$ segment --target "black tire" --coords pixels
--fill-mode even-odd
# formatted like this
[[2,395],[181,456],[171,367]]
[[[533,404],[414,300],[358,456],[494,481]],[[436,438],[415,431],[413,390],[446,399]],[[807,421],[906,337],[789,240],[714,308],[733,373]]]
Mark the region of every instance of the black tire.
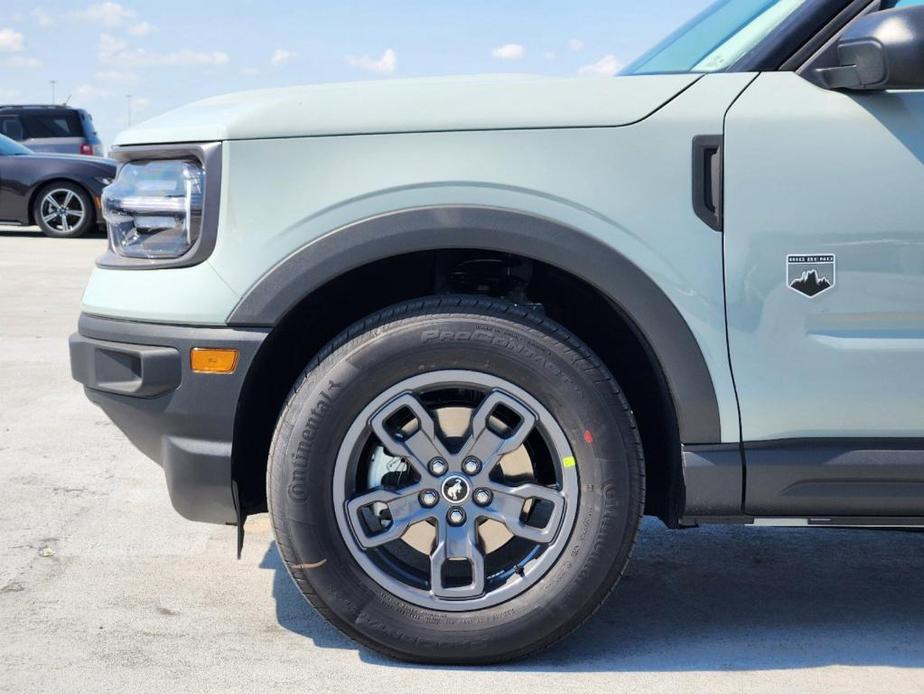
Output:
[[[54,238],[73,238],[80,237],[88,231],[96,228],[96,210],[92,197],[84,188],[75,183],[61,181],[48,184],[38,191],[33,200],[32,218],[45,235]],[[52,219],[50,223],[44,219],[43,208],[43,202],[49,194],[55,191],[67,191],[73,194],[82,207],[83,217],[78,220],[71,218],[68,223],[73,222],[73,226],[69,229],[55,228],[62,226],[58,220]]]
[[[503,301],[469,296],[444,296],[411,301],[388,308],[350,327],[311,362],[289,396],[275,431],[269,458],[267,498],[278,549],[293,579],[310,603],[333,625],[362,644],[389,656],[418,663],[483,664],[510,660],[548,646],[571,633],[595,612],[621,576],[636,538],[644,497],[644,459],[632,412],[609,371],[581,341],[559,325],[537,313]],[[349,425],[374,397],[408,376],[447,368],[479,370],[497,375],[527,391],[556,418],[577,459],[580,489],[575,521],[563,553],[536,584],[502,604],[471,611],[431,610],[400,599],[375,582],[355,560],[341,534],[334,512],[332,476],[338,450]],[[309,457],[298,462],[299,443],[310,429],[312,443]],[[298,493],[291,487],[298,463]]]

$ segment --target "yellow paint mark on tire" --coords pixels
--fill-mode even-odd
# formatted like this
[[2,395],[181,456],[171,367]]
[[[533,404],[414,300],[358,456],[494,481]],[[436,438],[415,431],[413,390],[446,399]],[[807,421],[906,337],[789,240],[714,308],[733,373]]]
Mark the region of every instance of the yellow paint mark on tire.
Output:
[[562,460],[563,467],[567,468],[576,467],[576,461],[573,456],[565,456]]

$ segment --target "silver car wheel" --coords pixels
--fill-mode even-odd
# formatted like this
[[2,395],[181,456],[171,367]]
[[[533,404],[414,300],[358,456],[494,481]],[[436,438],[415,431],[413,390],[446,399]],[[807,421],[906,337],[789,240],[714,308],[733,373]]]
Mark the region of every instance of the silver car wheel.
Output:
[[43,222],[49,227],[54,230],[67,233],[72,231],[80,226],[87,212],[83,201],[79,195],[70,189],[61,188],[51,190],[42,198],[39,209]]
[[353,557],[374,581],[397,597],[420,606],[453,611],[475,610],[495,605],[521,594],[549,571],[561,553],[573,528],[579,497],[578,477],[568,441],[554,417],[530,394],[503,379],[476,371],[436,371],[409,378],[376,397],[355,419],[341,445],[335,465],[333,495],[338,527]]

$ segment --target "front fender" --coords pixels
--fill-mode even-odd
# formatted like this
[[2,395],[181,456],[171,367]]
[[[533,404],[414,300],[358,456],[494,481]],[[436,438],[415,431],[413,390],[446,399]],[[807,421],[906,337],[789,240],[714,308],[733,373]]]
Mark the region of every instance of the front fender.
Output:
[[634,323],[659,359],[675,403],[682,442],[721,440],[721,424],[716,394],[706,361],[690,329],[675,306],[653,280],[618,251],[593,236],[550,219],[512,210],[478,206],[453,206],[445,205],[395,211],[343,226],[308,243],[265,274],[242,298],[229,317],[229,325],[252,326],[273,326],[303,298],[337,276],[368,263],[414,251],[467,248],[519,254],[557,267],[589,282],[605,295]]

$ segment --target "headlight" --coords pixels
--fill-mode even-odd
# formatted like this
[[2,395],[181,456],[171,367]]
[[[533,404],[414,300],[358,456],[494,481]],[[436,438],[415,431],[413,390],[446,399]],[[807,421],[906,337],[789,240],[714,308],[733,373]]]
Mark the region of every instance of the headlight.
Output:
[[102,211],[108,226],[111,245],[114,252],[124,257],[146,259],[170,259],[182,257],[195,245],[202,231],[203,204],[205,189],[205,171],[197,159],[167,159],[135,160],[124,163],[120,168],[115,182],[106,187],[102,195]]

